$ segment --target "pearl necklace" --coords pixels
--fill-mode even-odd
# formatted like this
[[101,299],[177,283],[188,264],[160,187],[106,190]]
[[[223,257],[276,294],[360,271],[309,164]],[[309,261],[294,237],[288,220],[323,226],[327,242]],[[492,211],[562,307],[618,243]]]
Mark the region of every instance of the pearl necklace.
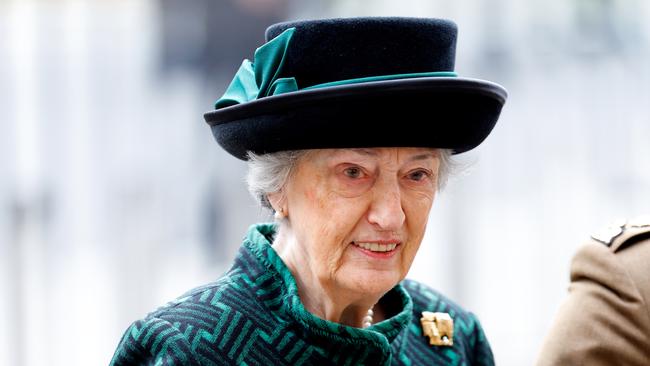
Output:
[[373,308],[369,308],[371,309],[368,309],[366,316],[365,315],[362,321],[362,328],[367,328],[371,326],[373,322],[373,318],[374,314]]

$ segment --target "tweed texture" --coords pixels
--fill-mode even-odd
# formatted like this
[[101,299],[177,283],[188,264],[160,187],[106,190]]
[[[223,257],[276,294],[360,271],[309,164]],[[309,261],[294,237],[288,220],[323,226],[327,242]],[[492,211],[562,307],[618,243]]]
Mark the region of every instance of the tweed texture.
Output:
[[[478,320],[474,316],[435,291],[414,281],[404,281],[386,294],[380,301],[389,311],[390,317],[365,329],[354,328],[320,319],[305,310],[299,298],[296,283],[289,270],[271,247],[269,239],[274,233],[275,225],[262,223],[251,228],[231,269],[216,282],[193,290],[135,322],[126,330],[111,361],[111,365],[363,365],[494,365],[493,356]],[[454,320],[454,347],[430,346],[422,333],[419,321],[422,311],[448,312]]]

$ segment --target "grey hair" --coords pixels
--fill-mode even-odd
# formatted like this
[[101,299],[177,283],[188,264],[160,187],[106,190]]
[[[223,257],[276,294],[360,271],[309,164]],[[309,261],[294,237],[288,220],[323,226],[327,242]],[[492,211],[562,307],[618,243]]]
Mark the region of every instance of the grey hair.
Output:
[[307,150],[291,150],[259,155],[248,151],[248,172],[246,180],[250,194],[260,203],[262,207],[273,209],[267,197],[269,194],[281,191],[299,159],[307,153]]
[[[273,209],[268,199],[268,195],[272,193],[281,192],[283,188],[295,167],[299,159],[306,155],[309,150],[294,150],[263,154],[255,154],[251,152],[248,153],[248,173],[246,179],[249,192],[262,207]],[[437,179],[437,187],[440,192],[446,184],[455,164],[452,158],[453,151],[449,149],[438,149],[438,157],[440,162]]]

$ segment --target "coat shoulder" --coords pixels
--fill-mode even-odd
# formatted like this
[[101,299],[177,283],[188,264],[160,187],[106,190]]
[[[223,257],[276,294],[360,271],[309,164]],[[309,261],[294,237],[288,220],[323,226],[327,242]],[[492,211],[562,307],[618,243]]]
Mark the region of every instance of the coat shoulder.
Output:
[[639,243],[648,242],[646,239],[650,239],[650,215],[646,215],[630,219],[617,219],[602,227],[591,235],[591,241],[607,246],[613,252],[621,251],[631,246]]
[[[585,277],[594,277],[609,288],[616,289],[619,294],[629,293],[631,297],[638,298],[644,303],[650,316],[650,283],[648,282],[647,265],[650,260],[650,214],[632,219],[620,219],[617,223],[608,225],[609,229],[604,229],[592,236],[590,242],[583,246],[574,258],[572,265],[572,280],[579,278],[576,274],[584,273]],[[611,237],[603,237],[604,232],[608,230]]]
[[140,364],[163,364],[196,365],[202,364],[192,350],[191,345],[186,336],[180,330],[178,326],[163,319],[150,317],[133,322],[123,335],[110,363],[111,366],[116,366]]
[[544,342],[537,362],[537,366],[582,364],[597,365],[623,364],[628,365],[646,365],[650,355],[650,283],[648,277],[647,265],[650,260],[650,219],[638,218],[631,220],[618,220],[595,233],[574,255],[571,264],[569,293],[558,312]]
[[133,322],[123,335],[112,359],[111,365],[148,364],[146,363],[159,364],[199,365],[206,362],[213,363],[221,358],[219,354],[203,354],[218,347],[205,347],[206,343],[211,344],[222,342],[228,336],[215,331],[227,329],[232,322],[235,310],[244,311],[248,306],[240,306],[240,301],[250,301],[243,288],[235,283],[229,275],[216,281],[193,289],[151,312],[144,318]]

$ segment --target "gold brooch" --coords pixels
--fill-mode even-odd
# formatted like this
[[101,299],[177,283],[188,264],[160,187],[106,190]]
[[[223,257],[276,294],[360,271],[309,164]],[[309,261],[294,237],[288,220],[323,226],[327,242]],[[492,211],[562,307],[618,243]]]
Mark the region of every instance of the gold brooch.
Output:
[[420,320],[422,326],[423,334],[429,337],[430,345],[445,346],[453,346],[453,328],[454,330],[453,320],[448,313],[432,312],[424,311]]

